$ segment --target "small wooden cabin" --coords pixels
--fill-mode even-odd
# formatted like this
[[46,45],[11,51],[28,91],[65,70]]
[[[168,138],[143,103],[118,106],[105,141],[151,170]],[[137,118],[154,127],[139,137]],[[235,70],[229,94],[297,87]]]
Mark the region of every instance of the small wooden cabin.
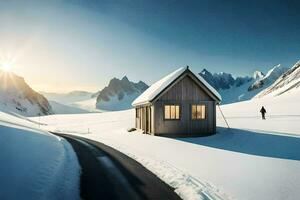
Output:
[[216,105],[221,101],[221,97],[215,89],[211,86],[201,77],[190,71],[188,66],[178,69],[155,83],[140,95],[132,104],[135,108],[136,112],[135,123],[136,128],[141,130],[145,133],[156,135],[169,136],[201,136],[214,134],[216,131]]

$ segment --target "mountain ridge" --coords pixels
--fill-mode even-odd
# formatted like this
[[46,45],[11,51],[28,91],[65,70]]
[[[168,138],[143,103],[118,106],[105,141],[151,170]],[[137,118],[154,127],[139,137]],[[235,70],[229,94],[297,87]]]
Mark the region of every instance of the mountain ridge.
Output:
[[26,116],[30,116],[45,115],[54,114],[51,106],[47,99],[42,95],[34,90],[26,83],[24,78],[17,75],[12,72],[7,72],[0,70],[0,109],[5,112],[12,112]]
[[284,73],[271,85],[263,91],[259,93],[256,97],[260,98],[266,96],[272,95],[273,96],[278,96],[283,94],[292,90],[300,87],[300,60],[294,64],[291,68]]
[[258,70],[254,72],[252,77],[247,76],[234,78],[232,74],[223,72],[219,73],[213,73],[215,74],[210,73],[207,69],[203,69],[199,74],[201,76],[217,90],[221,94],[222,98],[222,103],[225,104],[232,103],[240,101],[248,100],[252,98],[275,82],[281,75],[285,73],[289,69],[284,67],[279,64],[273,67],[265,74]]
[[136,82],[129,81],[128,77],[124,75],[123,79],[113,78],[109,81],[109,84],[100,91],[97,97],[96,104],[96,108],[103,110],[119,110],[128,109],[132,107],[131,102],[150,86],[147,85],[147,84],[142,81]]
[[64,93],[47,92],[41,91],[41,92],[48,100],[57,102],[63,104],[69,105],[73,103],[73,102],[85,100],[90,99],[93,94],[93,93],[85,91],[77,90],[75,90],[70,92]]

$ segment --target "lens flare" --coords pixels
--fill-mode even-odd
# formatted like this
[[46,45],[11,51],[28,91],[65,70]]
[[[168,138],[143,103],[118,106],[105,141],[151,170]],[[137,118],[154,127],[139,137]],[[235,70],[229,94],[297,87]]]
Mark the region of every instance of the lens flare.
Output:
[[1,63],[1,69],[7,72],[11,71],[12,65],[12,63],[8,62],[5,62]]

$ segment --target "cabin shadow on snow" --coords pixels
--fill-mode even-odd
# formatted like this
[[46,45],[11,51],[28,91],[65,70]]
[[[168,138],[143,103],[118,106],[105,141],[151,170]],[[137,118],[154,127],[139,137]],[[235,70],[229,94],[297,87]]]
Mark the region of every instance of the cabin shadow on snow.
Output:
[[218,127],[217,129],[217,133],[214,135],[206,137],[188,138],[175,138],[178,140],[191,143],[205,146],[219,149],[231,151],[253,155],[260,156],[264,156],[273,158],[277,158],[295,160],[300,160],[300,137],[277,135],[263,133],[238,129],[229,129]]

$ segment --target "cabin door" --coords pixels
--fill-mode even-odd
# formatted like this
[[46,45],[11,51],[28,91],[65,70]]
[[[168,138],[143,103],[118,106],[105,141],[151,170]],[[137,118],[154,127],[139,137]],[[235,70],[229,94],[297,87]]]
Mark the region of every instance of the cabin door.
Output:
[[147,133],[151,133],[151,108],[152,107],[148,106],[146,108],[146,131],[145,132]]

